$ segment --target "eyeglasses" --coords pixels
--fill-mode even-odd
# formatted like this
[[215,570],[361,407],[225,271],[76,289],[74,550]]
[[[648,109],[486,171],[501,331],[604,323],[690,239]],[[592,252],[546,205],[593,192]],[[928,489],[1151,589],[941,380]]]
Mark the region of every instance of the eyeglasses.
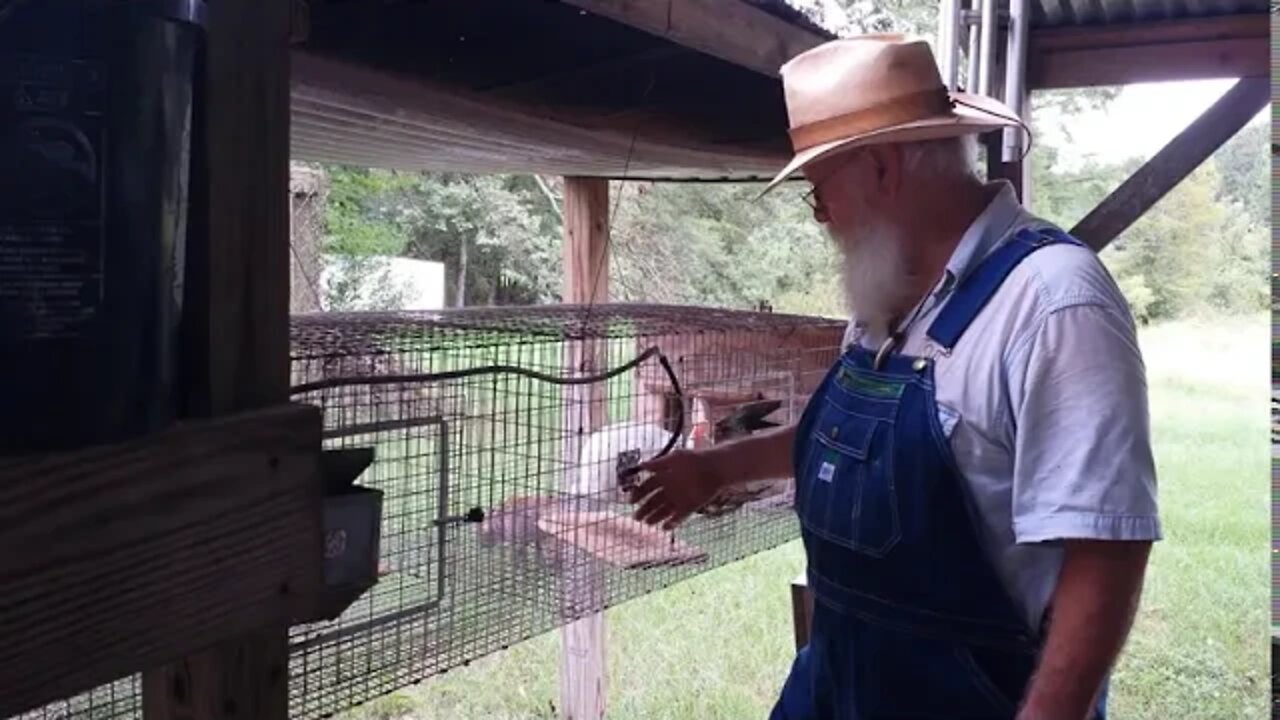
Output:
[[840,170],[845,166],[842,164],[828,172],[819,180],[815,182],[811,182],[809,190],[801,196],[802,200],[810,207],[816,218],[825,214],[825,206],[819,193],[820,187],[834,176]]
[[818,187],[812,185],[810,189],[801,196],[802,200],[810,207],[815,214],[821,211],[821,201],[817,194]]
[[810,189],[802,195],[802,200],[809,206],[816,216],[825,215],[825,206],[819,193],[820,187],[849,165],[851,160],[859,155],[861,147],[848,152],[845,161],[829,170],[820,180],[810,183]]

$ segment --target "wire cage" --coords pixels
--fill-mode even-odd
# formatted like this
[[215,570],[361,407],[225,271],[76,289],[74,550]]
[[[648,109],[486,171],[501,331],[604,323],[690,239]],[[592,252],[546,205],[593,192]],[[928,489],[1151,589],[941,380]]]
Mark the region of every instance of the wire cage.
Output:
[[[290,717],[327,717],[593,613],[797,538],[790,478],[771,479],[719,498],[672,534],[632,521],[623,470],[675,447],[703,447],[795,420],[838,353],[845,324],[834,320],[771,313],[650,305],[551,306],[402,313],[330,313],[293,316],[291,341],[294,400],[322,407],[326,448],[375,448],[375,460],[358,481],[383,492],[379,582],[335,620],[291,629]],[[139,715],[138,682],[131,678],[25,716],[115,718]]]

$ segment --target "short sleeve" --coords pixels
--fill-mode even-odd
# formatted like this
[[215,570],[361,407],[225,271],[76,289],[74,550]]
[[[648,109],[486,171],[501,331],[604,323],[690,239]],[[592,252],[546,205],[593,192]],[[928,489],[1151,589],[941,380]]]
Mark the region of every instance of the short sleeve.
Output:
[[1009,356],[1011,409],[1014,428],[1013,527],[1017,543],[1037,543],[1075,539],[1153,541],[1161,538],[1145,369],[1132,320],[1127,313],[1100,303],[1073,305],[1048,313],[1012,346]]

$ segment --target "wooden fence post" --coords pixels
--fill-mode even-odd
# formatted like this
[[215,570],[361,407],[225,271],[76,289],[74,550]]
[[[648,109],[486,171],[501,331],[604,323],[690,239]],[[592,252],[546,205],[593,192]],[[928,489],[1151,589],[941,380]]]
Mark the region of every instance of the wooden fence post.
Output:
[[[564,199],[564,259],[565,269],[564,302],[574,304],[605,302],[608,297],[608,180],[601,178],[565,178]],[[604,716],[607,693],[605,623],[603,611],[562,626],[561,698],[560,715],[564,720],[601,720]],[[580,438],[606,423],[605,388],[602,383],[568,388],[566,397],[571,398],[566,409],[566,466],[575,463],[581,445]],[[575,561],[568,570],[565,585],[570,605],[593,607],[604,601],[601,580],[591,568],[589,558],[583,558],[583,568]],[[574,373],[593,374],[601,371],[606,361],[603,342],[573,342],[568,356]]]

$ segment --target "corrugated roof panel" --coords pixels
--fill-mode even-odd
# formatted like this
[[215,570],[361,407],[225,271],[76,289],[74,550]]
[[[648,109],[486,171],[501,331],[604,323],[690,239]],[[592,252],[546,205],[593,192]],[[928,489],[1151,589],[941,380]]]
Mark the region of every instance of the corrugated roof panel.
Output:
[[1118,24],[1270,12],[1268,0],[1031,0],[1033,28]]

